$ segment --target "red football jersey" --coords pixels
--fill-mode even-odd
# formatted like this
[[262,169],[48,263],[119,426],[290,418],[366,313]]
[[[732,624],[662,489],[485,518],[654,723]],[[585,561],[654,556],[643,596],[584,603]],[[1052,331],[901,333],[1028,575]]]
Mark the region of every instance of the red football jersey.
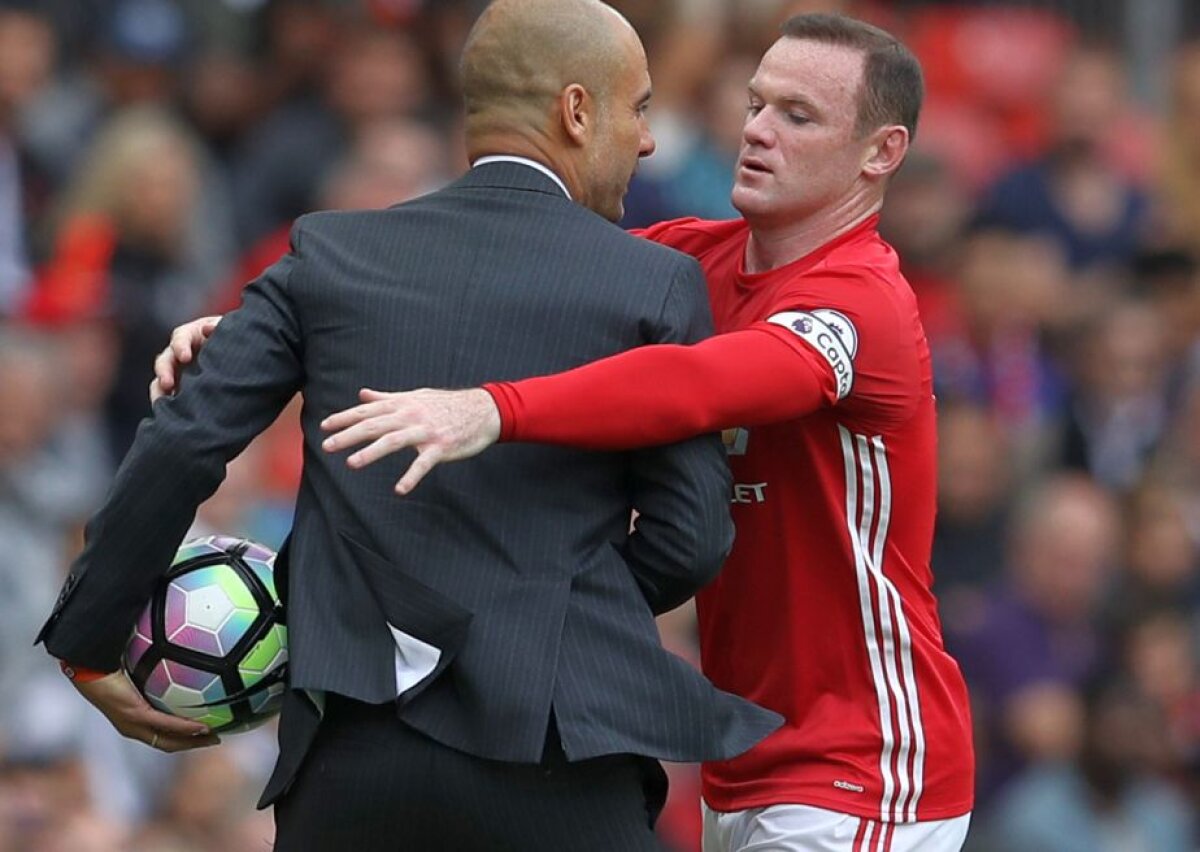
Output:
[[707,274],[717,333],[735,331],[766,320],[786,328],[813,347],[817,369],[827,369],[836,402],[800,419],[726,433],[735,484],[732,509],[738,532],[732,553],[717,580],[697,597],[704,671],[717,686],[784,714],[785,726],[742,757],[703,766],[703,795],[713,809],[729,811],[783,803],[806,804],[888,822],[943,819],[967,813],[973,806],[973,755],[967,691],[958,667],[943,647],[929,561],[935,514],[936,424],[929,352],[912,291],[900,273],[896,254],[878,235],[875,217],[791,265],[763,274],[747,274],[742,267],[749,233],[745,222],[672,221],[641,234],[697,257]]

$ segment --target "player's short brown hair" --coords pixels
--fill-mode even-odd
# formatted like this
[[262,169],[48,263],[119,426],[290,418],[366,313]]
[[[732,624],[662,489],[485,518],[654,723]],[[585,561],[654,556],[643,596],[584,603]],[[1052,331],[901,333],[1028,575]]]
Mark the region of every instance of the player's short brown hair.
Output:
[[860,137],[884,125],[899,124],[908,129],[910,138],[914,138],[924,94],[924,82],[919,62],[907,47],[888,32],[856,19],[836,14],[802,14],[789,19],[780,27],[783,36],[856,49],[865,54],[863,85],[859,100],[856,129]]

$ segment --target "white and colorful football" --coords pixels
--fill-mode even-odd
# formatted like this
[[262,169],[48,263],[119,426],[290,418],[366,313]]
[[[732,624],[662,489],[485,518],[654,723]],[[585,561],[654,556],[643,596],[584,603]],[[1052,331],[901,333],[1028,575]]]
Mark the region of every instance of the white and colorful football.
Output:
[[203,722],[215,733],[235,733],[257,726],[278,712],[284,691],[288,656],[286,622],[276,587],[274,568],[276,554],[265,546],[243,539],[224,536],[211,536],[189,540],[182,545],[138,621],[125,651],[125,667],[133,682],[153,707],[163,712]]

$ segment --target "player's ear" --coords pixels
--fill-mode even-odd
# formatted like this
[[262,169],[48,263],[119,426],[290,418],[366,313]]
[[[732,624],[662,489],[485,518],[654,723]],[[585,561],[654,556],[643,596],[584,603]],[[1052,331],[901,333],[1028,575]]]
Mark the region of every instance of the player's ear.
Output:
[[878,129],[870,136],[870,143],[867,147],[862,167],[864,175],[874,178],[885,178],[894,173],[901,165],[908,151],[910,140],[908,129],[901,125],[890,125]]
[[558,98],[559,114],[566,137],[579,147],[586,144],[594,130],[594,100],[586,88],[578,84],[571,84],[562,90]]

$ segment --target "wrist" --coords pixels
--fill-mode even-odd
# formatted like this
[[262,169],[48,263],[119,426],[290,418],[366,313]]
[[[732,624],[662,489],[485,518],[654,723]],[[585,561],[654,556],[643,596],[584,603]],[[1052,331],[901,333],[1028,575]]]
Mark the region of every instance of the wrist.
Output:
[[516,414],[515,410],[519,402],[519,396],[510,382],[495,382],[484,384],[481,389],[488,394],[494,407],[496,416],[498,420],[498,435],[496,440],[500,442],[511,441],[514,436]]
[[75,684],[90,683],[107,677],[110,673],[78,666],[74,666],[64,660],[59,660],[59,666],[64,675]]

